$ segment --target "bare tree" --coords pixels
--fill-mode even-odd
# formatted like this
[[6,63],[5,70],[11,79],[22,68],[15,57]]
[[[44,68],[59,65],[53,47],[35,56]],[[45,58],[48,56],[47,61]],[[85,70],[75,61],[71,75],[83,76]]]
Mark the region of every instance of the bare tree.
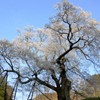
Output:
[[77,7],[76,7],[65,0],[63,0],[63,1],[57,4],[56,7],[57,11],[56,15],[51,18],[49,24],[47,24],[45,28],[34,29],[30,27],[26,28],[25,29],[25,30],[21,32],[21,35],[17,37],[14,41],[10,42],[6,40],[1,40],[0,43],[0,57],[2,73],[6,72],[10,73],[14,73],[14,76],[15,74],[17,80],[22,84],[27,84],[30,88],[30,85],[33,89],[33,85],[37,87],[37,85],[40,85],[43,91],[42,85],[49,88],[57,93],[58,99],[59,100],[71,100],[70,95],[70,91],[76,83],[73,81],[78,77],[80,77],[86,81],[88,81],[87,78],[89,75],[89,69],[93,67],[96,71],[96,72],[99,71],[100,65],[99,58],[100,60],[100,38],[99,23],[93,19],[91,18],[90,14]]

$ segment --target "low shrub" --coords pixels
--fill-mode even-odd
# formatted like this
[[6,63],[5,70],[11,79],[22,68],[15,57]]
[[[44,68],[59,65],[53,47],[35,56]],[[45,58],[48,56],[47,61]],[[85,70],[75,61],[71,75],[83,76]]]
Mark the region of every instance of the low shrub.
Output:
[[91,98],[82,99],[85,100],[100,100],[100,97],[89,97]]

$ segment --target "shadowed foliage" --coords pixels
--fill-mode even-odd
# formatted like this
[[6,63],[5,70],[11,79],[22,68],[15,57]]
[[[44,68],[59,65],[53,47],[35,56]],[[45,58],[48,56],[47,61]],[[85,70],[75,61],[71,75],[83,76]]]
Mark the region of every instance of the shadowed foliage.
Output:
[[6,99],[9,100],[10,100],[10,98],[12,94],[12,87],[8,85],[7,84],[7,89],[6,89],[5,88],[5,83],[6,85],[5,79],[2,83],[2,78],[0,76],[0,100],[6,100],[4,98],[5,96],[5,89],[6,91],[7,94],[6,95],[7,96]]
[[93,97],[91,98],[87,98],[82,100],[100,100],[100,97]]

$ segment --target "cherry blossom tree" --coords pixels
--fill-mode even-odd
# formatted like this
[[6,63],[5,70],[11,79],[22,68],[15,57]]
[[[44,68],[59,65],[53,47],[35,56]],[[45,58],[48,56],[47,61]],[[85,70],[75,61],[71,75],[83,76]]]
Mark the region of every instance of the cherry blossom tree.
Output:
[[71,90],[73,90],[77,89],[75,84],[77,84],[77,78],[79,77],[87,81],[89,74],[90,68],[96,69],[93,71],[99,72],[100,64],[99,60],[100,58],[100,37],[99,22],[93,19],[89,13],[71,4],[67,1],[65,0],[61,0],[63,1],[59,3],[54,7],[57,9],[57,13],[51,18],[49,24],[48,24],[43,28],[37,28],[29,27],[19,33],[22,33],[15,38],[14,41],[2,40],[0,40],[0,70],[1,74],[12,73],[15,77],[17,82],[21,84],[25,84],[29,87],[30,91],[29,97],[34,90],[33,88],[37,89],[41,86],[43,92],[43,87],[46,87],[56,92],[57,94],[58,100],[71,100],[70,93]]

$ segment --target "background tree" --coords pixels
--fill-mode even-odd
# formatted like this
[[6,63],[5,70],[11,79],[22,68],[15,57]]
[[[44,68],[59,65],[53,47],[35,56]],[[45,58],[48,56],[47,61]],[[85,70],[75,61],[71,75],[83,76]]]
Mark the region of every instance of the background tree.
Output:
[[0,76],[0,100],[10,100],[8,99],[12,100],[10,99],[12,95],[12,87],[7,84],[7,81],[2,77],[4,76]]
[[85,94],[89,97],[96,97],[100,96],[100,74],[94,74],[96,75],[92,75],[88,78],[89,82],[85,82],[87,81],[81,83],[81,90],[85,92]]
[[50,23],[48,24],[43,28],[39,29],[35,29],[31,27],[25,28],[25,30],[21,32],[21,35],[17,37],[14,41],[10,42],[6,40],[1,40],[0,43],[0,57],[2,73],[6,72],[10,74],[14,74],[15,78],[16,78],[17,82],[20,82],[20,84],[24,84],[30,87],[29,89],[30,93],[28,98],[29,100],[34,95],[30,95],[31,93],[32,94],[34,90],[39,88],[40,90],[45,92],[43,88],[46,87],[56,92],[57,94],[58,100],[70,100],[70,91],[71,89],[76,91],[77,90],[76,86],[76,82],[73,80],[79,77],[87,81],[87,80],[89,76],[89,69],[93,67],[96,71],[99,71],[100,63],[99,61],[100,57],[100,38],[99,23],[93,19],[91,18],[90,14],[79,8],[71,4],[68,1],[64,0],[63,1],[57,4],[56,6],[57,12],[55,16],[54,16],[50,19]]

